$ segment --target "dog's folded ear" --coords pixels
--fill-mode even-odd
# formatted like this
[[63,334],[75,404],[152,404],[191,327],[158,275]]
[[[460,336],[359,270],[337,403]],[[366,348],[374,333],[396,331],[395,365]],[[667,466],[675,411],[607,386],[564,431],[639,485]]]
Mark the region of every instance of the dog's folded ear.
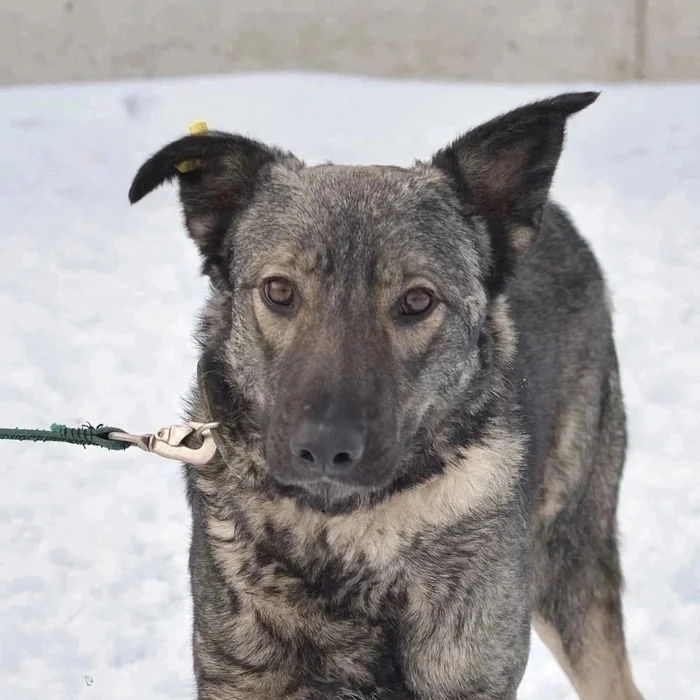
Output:
[[[224,238],[236,216],[242,212],[250,202],[272,164],[276,162],[289,161],[300,164],[292,155],[245,137],[221,132],[211,131],[184,137],[167,145],[148,159],[139,169],[129,190],[129,200],[133,205],[162,184],[177,178],[180,186],[180,196],[188,232],[199,248],[204,260],[204,272],[216,281],[223,280],[225,276],[222,246]],[[182,168],[184,164],[192,164],[196,167]]]
[[562,149],[567,118],[595,102],[598,92],[565,93],[551,99],[532,103],[498,117],[470,131],[434,156],[433,164],[449,174],[472,209],[485,218],[490,227],[493,243],[494,266],[502,268],[495,273],[501,278],[508,274],[518,256],[527,250],[537,232],[552,180]]

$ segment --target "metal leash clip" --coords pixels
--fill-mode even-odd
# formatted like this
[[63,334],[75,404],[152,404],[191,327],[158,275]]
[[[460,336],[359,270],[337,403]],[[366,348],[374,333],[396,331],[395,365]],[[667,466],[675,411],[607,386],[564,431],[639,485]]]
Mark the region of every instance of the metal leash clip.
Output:
[[[185,424],[167,426],[160,429],[154,434],[136,435],[128,433],[116,432],[109,433],[109,439],[134,444],[144,451],[156,454],[162,457],[180,461],[195,466],[204,466],[212,460],[218,450],[211,430],[219,426],[218,422],[203,423],[189,422]],[[199,439],[201,443],[198,447],[194,448],[181,444],[185,439],[192,436]]]

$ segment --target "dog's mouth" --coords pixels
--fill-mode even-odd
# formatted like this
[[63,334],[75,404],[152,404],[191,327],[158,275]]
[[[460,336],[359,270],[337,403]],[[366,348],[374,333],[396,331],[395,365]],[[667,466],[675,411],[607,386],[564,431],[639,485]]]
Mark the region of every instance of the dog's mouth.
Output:
[[349,483],[345,483],[329,477],[323,477],[311,480],[301,480],[297,481],[286,479],[280,480],[268,473],[264,490],[273,496],[292,499],[300,507],[334,515],[352,512],[368,505],[383,493],[383,489],[379,487],[373,488],[362,487]]
[[345,470],[334,470],[326,472],[322,470],[304,469],[303,464],[289,460],[279,461],[275,459],[275,449],[268,453],[267,476],[271,486],[278,493],[305,501],[313,501],[324,507],[343,502],[364,500],[383,491],[392,483],[399,469],[401,449],[397,446],[372,459],[364,461]]
[[329,476],[323,475],[319,477],[307,479],[280,479],[271,475],[271,478],[285,490],[290,489],[311,494],[327,502],[365,493],[368,489],[349,482],[345,482]]
[[348,492],[368,492],[378,490],[384,487],[392,480],[395,470],[386,468],[369,471],[359,470],[344,474],[332,473],[305,473],[301,470],[268,463],[268,473],[270,478],[282,485],[313,491],[326,492],[330,490]]

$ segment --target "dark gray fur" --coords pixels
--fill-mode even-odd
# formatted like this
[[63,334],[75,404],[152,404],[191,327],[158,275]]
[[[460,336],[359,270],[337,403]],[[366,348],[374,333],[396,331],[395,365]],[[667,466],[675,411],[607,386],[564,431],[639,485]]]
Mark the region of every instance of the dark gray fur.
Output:
[[[625,449],[625,422],[606,286],[594,256],[563,211],[547,199],[569,116],[593,102],[598,94],[579,92],[528,105],[482,125],[414,168],[306,166],[293,155],[239,136],[217,133],[186,137],[163,148],[140,168],[129,195],[133,203],[165,181],[178,177],[187,228],[201,253],[212,286],[198,334],[202,354],[189,416],[218,422],[218,458],[204,469],[184,468],[193,521],[190,562],[194,616],[194,662],[199,700],[514,700],[527,662],[532,620],[585,700],[639,700],[625,657],[615,512]],[[360,460],[332,473],[289,448],[305,423],[362,437]],[[294,302],[287,309],[270,304],[266,279],[291,279]],[[432,304],[423,316],[404,312],[407,284],[427,288]],[[196,158],[199,170],[181,175],[176,165]]]

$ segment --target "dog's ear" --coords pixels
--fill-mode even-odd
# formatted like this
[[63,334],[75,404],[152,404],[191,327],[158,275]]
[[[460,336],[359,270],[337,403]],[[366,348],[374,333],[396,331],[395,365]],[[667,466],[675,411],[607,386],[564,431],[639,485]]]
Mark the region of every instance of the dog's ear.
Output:
[[184,137],[165,146],[146,161],[137,172],[129,192],[129,200],[133,205],[160,185],[177,177],[180,187],[180,196],[187,230],[197,245],[203,258],[203,271],[217,284],[226,280],[224,239],[233,221],[249,204],[272,164],[290,160],[300,165],[294,156],[245,137],[221,132],[211,131]]
[[569,93],[527,105],[496,118],[468,132],[433,157],[433,164],[448,173],[471,209],[486,219],[492,238],[494,280],[503,281],[511,271],[518,257],[528,249],[538,229],[550,186],[562,148],[567,118],[593,103],[600,94],[595,92]]

